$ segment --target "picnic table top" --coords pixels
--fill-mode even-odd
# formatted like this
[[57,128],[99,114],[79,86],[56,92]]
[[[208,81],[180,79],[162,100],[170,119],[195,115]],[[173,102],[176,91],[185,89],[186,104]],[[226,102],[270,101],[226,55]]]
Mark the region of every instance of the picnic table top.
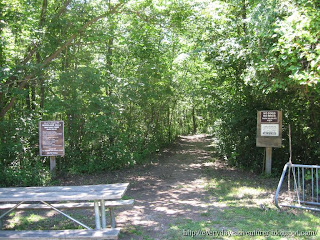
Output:
[[22,187],[4,188],[0,188],[0,202],[8,202],[31,201],[64,201],[71,200],[69,201],[90,200],[108,200],[121,199],[125,193],[128,187],[129,183],[118,183],[114,184],[91,185],[75,186],[61,186],[39,187]]

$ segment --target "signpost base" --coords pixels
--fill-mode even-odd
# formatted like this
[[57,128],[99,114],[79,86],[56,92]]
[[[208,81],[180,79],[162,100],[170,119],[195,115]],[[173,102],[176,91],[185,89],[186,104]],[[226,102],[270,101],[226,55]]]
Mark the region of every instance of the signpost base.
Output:
[[56,161],[55,156],[50,156],[50,172],[53,173],[55,172],[56,166]]
[[267,174],[271,174],[272,158],[272,147],[266,147],[266,157],[265,172]]

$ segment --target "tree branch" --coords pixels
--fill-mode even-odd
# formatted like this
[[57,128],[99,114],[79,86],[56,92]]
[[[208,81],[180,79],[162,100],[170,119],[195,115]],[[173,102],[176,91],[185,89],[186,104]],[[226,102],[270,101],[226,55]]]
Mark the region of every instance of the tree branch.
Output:
[[[0,114],[0,118],[4,117],[8,110],[13,106],[16,99],[16,96],[15,96],[13,97],[12,97],[9,103],[1,110]],[[26,85],[29,79],[30,80],[33,76],[34,75],[29,75],[25,77],[23,82],[19,85],[19,90],[23,89]]]
[[67,6],[70,4],[71,0],[66,0],[64,3],[64,4],[59,10],[55,18],[57,18],[61,16],[66,10]]
[[109,13],[101,15],[92,19],[81,27],[78,31],[78,32],[74,34],[67,40],[63,46],[62,46],[56,51],[44,60],[43,65],[45,66],[48,64],[60,54],[65,48],[69,46],[74,39],[88,27],[93,24],[99,20],[109,15],[107,14],[112,14],[116,13],[116,10],[124,4],[122,3],[120,3],[111,9]]
[[[119,8],[124,5],[124,3],[120,3],[111,8],[110,11],[106,14],[104,14],[96,17],[92,19],[85,24],[79,29],[77,33],[73,34],[63,45],[48,57],[43,61],[42,66],[45,67],[54,59],[67,47],[71,44],[74,39],[88,27],[104,17],[108,16],[108,14],[112,14],[116,13]],[[16,96],[12,97],[9,103],[1,110],[0,114],[0,118],[4,117],[8,110],[13,106],[15,101],[16,101]],[[19,86],[19,89],[23,89],[29,80],[34,77],[34,74],[25,77],[21,82]],[[70,0],[65,1],[70,3]]]
[[[20,64],[23,65],[29,62],[33,56],[37,51],[37,50],[40,45],[41,44],[35,44],[33,41],[28,48],[29,49],[29,53],[27,55],[24,59]],[[48,3],[47,0],[43,0],[39,24],[39,27],[42,28],[44,24],[47,10]],[[60,17],[66,10],[67,6],[70,4],[71,0],[66,0],[63,5],[59,10],[57,14],[54,17],[54,19],[56,19]]]

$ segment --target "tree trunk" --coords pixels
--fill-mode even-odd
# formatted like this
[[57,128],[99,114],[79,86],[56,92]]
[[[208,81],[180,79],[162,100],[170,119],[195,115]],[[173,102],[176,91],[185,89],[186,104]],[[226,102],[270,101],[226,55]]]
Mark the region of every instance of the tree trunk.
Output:
[[194,135],[197,131],[197,126],[195,112],[195,107],[193,106],[192,110],[192,114],[193,128],[193,133]]
[[32,109],[31,108],[30,92],[30,86],[31,85],[27,84],[25,90],[26,88],[27,93],[26,94],[26,105],[28,110]]
[[246,15],[247,9],[247,5],[246,0],[242,0],[242,13],[243,27],[243,31],[245,36],[247,33],[247,28],[245,20],[247,19],[247,13]]
[[[111,9],[109,13],[105,14],[95,17],[82,26],[75,34],[71,35],[67,41],[59,48],[49,56],[42,62],[42,66],[43,68],[48,66],[53,60],[59,56],[61,52],[67,48],[79,34],[80,34],[86,29],[90,26],[95,23],[99,20],[106,17],[107,16],[116,12],[118,8],[122,6],[125,3],[120,3]],[[1,109],[0,114],[0,118],[3,118],[5,115],[11,108],[14,104],[16,100],[17,96],[13,96],[9,101],[9,103]],[[20,83],[19,88],[19,89],[23,89],[27,84],[29,80],[35,76],[34,74],[30,74],[23,78]],[[28,56],[29,59],[31,59],[31,56]]]

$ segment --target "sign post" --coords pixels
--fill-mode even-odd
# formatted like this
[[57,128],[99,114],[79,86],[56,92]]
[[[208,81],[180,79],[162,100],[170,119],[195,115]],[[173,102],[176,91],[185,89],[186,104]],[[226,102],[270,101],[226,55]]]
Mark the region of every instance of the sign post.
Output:
[[65,152],[64,143],[64,122],[62,121],[40,121],[39,124],[39,144],[40,156],[50,156],[50,170],[52,173],[55,171],[56,165],[56,161],[55,157],[58,156],[64,156]]
[[272,148],[270,147],[266,147],[266,156],[265,169],[265,173],[267,174],[271,174],[272,160]]
[[55,156],[50,156],[50,172],[54,172],[56,167],[56,161]]
[[282,111],[274,110],[267,110],[263,111],[258,111],[257,116],[257,130],[256,147],[266,147],[266,155],[265,174],[271,174],[272,160],[272,147],[280,148],[282,144]]

